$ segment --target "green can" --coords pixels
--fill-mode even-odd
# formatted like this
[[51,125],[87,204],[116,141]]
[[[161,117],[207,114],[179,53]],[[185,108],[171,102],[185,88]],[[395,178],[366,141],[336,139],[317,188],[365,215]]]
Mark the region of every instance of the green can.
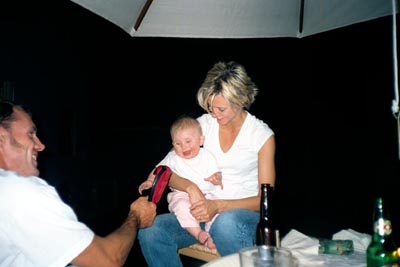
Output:
[[336,240],[324,239],[320,239],[319,242],[319,254],[330,254],[345,255],[352,254],[354,251],[353,241],[351,240]]

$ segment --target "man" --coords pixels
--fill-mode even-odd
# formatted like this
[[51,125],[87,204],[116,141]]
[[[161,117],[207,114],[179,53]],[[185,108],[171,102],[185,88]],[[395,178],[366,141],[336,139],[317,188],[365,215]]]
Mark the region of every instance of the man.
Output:
[[0,100],[0,266],[37,267],[46,266],[63,267],[69,264],[80,266],[110,267],[123,265],[136,238],[137,229],[151,226],[156,214],[156,206],[145,197],[141,197],[131,203],[128,216],[124,223],[115,231],[104,237],[97,236],[84,224],[78,221],[74,211],[61,200],[56,190],[45,181],[38,177],[39,173],[37,159],[39,153],[46,148],[36,135],[36,128],[29,113],[20,106]]

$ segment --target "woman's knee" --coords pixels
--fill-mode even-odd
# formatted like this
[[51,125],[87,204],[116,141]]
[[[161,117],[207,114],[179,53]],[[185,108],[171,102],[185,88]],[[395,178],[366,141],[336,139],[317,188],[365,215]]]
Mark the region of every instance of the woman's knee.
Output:
[[219,233],[227,231],[231,231],[235,228],[236,228],[240,220],[238,217],[238,212],[235,210],[231,210],[222,213],[218,215],[218,216],[215,220],[212,226],[212,230],[210,231],[214,231]]
[[236,232],[240,231],[240,232],[252,230],[258,221],[258,213],[249,210],[241,209],[237,209],[233,210],[229,210],[218,215],[213,224],[210,230],[211,234],[223,234],[227,233],[227,234]]
[[157,222],[156,224],[156,220],[152,223],[154,224],[150,227],[142,228],[138,230],[138,240],[141,242],[152,242],[151,240],[158,237],[159,235],[158,233],[160,232],[161,228]]

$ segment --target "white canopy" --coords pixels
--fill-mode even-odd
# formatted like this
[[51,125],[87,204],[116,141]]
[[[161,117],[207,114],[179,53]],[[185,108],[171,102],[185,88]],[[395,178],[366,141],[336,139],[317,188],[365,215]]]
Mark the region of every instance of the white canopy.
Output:
[[117,25],[132,36],[149,37],[177,37],[200,38],[253,38],[276,37],[295,37],[300,38],[341,27],[392,14],[392,0],[386,0],[146,0],[71,0]]

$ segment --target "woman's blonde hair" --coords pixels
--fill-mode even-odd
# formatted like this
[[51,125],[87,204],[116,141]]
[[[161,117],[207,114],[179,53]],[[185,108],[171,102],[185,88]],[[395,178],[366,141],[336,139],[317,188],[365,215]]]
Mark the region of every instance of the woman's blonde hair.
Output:
[[240,64],[233,61],[228,62],[218,62],[209,70],[203,83],[197,93],[197,99],[198,103],[203,109],[209,113],[213,113],[209,104],[209,99],[214,96],[219,94],[223,96],[230,104],[248,109],[255,100],[255,97],[258,92],[258,88],[248,75],[244,67]]

